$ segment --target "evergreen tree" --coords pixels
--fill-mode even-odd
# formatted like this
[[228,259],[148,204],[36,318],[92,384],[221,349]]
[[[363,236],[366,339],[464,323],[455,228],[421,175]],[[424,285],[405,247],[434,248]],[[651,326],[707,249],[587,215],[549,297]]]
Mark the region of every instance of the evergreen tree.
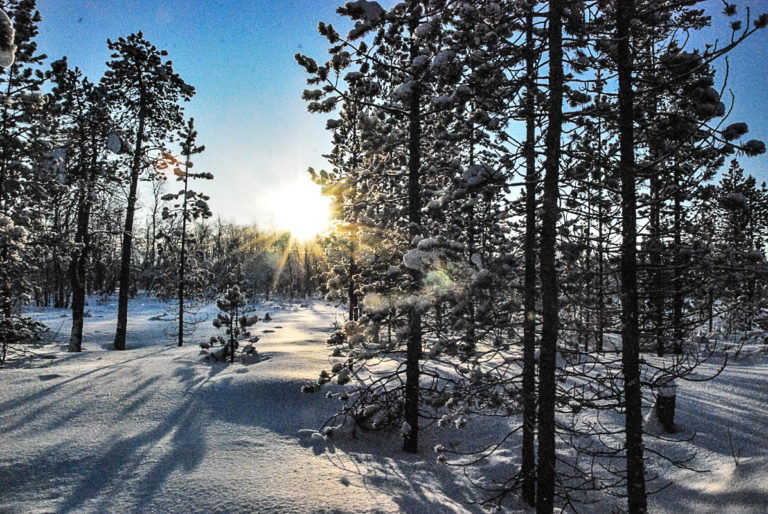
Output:
[[248,328],[258,321],[258,316],[249,316],[245,308],[247,301],[244,294],[240,290],[239,286],[234,285],[216,300],[216,305],[221,311],[213,322],[214,327],[223,329],[227,337],[222,340],[224,346],[220,352],[212,354],[216,360],[224,360],[229,359],[230,363],[234,363],[235,353],[239,345],[240,338],[245,337],[251,338],[250,342],[255,343],[259,337],[251,337]]
[[109,132],[110,119],[102,90],[87,80],[77,68],[69,70],[66,58],[52,63],[54,84],[53,95],[58,100],[61,114],[61,138],[59,144],[66,156],[70,187],[76,199],[76,226],[70,266],[70,279],[72,291],[72,326],[68,351],[77,352],[81,351],[87,283],[86,268],[91,255],[91,232],[90,227],[91,213],[97,198],[98,183],[110,178],[110,171],[114,172],[113,166],[105,160],[106,144]]
[[[0,342],[1,347],[0,364],[4,359],[8,346],[27,339],[36,332],[38,324],[18,313],[18,307],[31,301],[34,290],[31,278],[45,251],[43,247],[42,228],[43,216],[37,215],[45,208],[50,174],[43,170],[44,155],[51,150],[46,136],[47,124],[42,122],[49,113],[45,106],[48,98],[40,92],[45,78],[39,66],[46,57],[37,52],[36,38],[40,19],[33,0],[9,0],[1,4],[3,11],[0,26],[3,30],[0,47],[3,66],[0,71],[0,140],[2,147],[0,154],[0,223],[4,227],[0,244]],[[39,171],[39,178],[31,180],[34,171]]]
[[131,136],[132,157],[130,167],[130,183],[125,217],[119,283],[118,318],[114,346],[117,350],[125,350],[130,271],[133,242],[133,229],[139,177],[149,164],[148,152],[157,147],[161,147],[168,137],[168,133],[180,127],[182,122],[181,100],[189,100],[194,94],[194,88],[186,83],[173,70],[171,60],[163,60],[168,52],[159,50],[139,33],[107,42],[109,49],[113,52],[101,83],[110,100],[115,118],[123,131]]
[[[178,134],[181,140],[183,163],[173,162],[173,173],[177,180],[183,183],[183,187],[178,193],[163,195],[163,201],[176,201],[171,208],[167,207],[163,209],[163,219],[179,217],[181,225],[178,229],[179,246],[177,291],[178,295],[178,346],[182,346],[185,328],[184,313],[185,289],[187,285],[188,247],[188,223],[201,218],[206,219],[213,215],[207,203],[209,196],[189,189],[189,179],[213,179],[213,174],[206,172],[192,174],[191,169],[193,165],[191,159],[193,155],[203,152],[205,147],[196,145],[197,133],[194,129],[194,119],[190,118],[183,130]],[[201,289],[198,283],[197,291]]]
[[738,161],[734,159],[721,179],[717,192],[718,211],[722,213],[715,225],[715,240],[718,245],[718,260],[723,266],[725,273],[721,274],[717,289],[719,298],[726,304],[729,327],[736,327],[742,330],[750,330],[753,322],[764,303],[760,292],[764,286],[766,278],[765,243],[768,232],[768,201],[765,184],[758,188],[755,178],[750,175],[746,176]]

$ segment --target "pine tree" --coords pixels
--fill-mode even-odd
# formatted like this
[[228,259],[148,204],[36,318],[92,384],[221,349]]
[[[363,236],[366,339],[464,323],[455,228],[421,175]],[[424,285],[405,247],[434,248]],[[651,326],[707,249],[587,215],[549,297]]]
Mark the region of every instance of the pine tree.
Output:
[[729,324],[743,330],[750,330],[753,321],[760,311],[762,299],[759,293],[760,287],[765,281],[765,240],[768,229],[767,205],[768,199],[765,193],[765,185],[758,187],[754,177],[746,174],[735,158],[722,178],[717,189],[718,209],[722,214],[716,224],[715,239],[719,246],[718,252],[724,273],[720,275],[718,291],[720,299],[727,305]]
[[251,343],[255,343],[259,337],[251,337],[248,328],[258,322],[258,317],[254,315],[249,316],[245,308],[247,303],[245,296],[240,290],[239,285],[234,285],[216,300],[216,305],[221,311],[213,322],[214,327],[223,329],[227,337],[221,340],[224,345],[221,351],[212,354],[216,360],[224,360],[229,359],[230,363],[234,363],[235,353],[239,345],[240,338],[249,337]]
[[549,72],[549,104],[546,136],[544,189],[542,199],[543,208],[539,258],[542,289],[542,328],[539,366],[538,461],[536,508],[538,513],[553,512],[556,475],[555,442],[555,373],[559,324],[558,301],[558,284],[555,263],[556,229],[558,217],[558,190],[561,149],[563,89],[564,84],[562,34],[563,30],[562,20],[564,4],[562,0],[550,0],[548,18]]
[[[51,150],[46,133],[47,124],[41,122],[50,112],[45,107],[48,99],[40,91],[45,77],[39,66],[46,56],[37,53],[36,37],[40,18],[33,0],[10,0],[3,3],[2,19],[0,25],[3,29],[0,47],[3,66],[0,70],[0,140],[2,147],[0,154],[0,224],[3,228],[0,243],[0,355],[0,364],[4,361],[8,346],[34,336],[38,324],[16,312],[19,306],[31,302],[33,291],[32,276],[36,265],[44,253],[41,224],[43,217],[37,215],[44,209],[49,183],[49,174],[43,168],[44,155]],[[34,171],[40,171],[38,180],[28,180]]]
[[64,150],[68,167],[70,189],[76,197],[76,227],[70,267],[70,279],[72,291],[72,326],[68,351],[81,352],[86,294],[86,273],[87,263],[91,257],[91,238],[90,227],[91,213],[96,200],[98,183],[108,178],[111,166],[105,160],[106,144],[109,132],[110,119],[102,90],[87,80],[77,68],[69,70],[66,58],[52,63],[54,87],[53,94],[58,100],[61,110],[62,134],[59,143]]
[[122,121],[122,130],[131,134],[132,157],[130,167],[130,184],[126,209],[120,272],[118,316],[114,347],[118,350],[125,350],[131,260],[133,241],[133,228],[139,177],[148,165],[147,153],[151,148],[161,146],[167,138],[168,133],[180,127],[182,123],[181,100],[189,100],[194,94],[194,88],[186,83],[173,70],[171,60],[163,61],[168,52],[159,50],[139,33],[107,42],[109,49],[113,52],[101,84],[109,96],[116,119]]
[[179,217],[180,225],[178,234],[179,242],[177,291],[178,305],[178,346],[182,346],[185,331],[184,314],[185,289],[187,285],[188,247],[188,223],[198,219],[206,219],[213,215],[207,203],[209,196],[189,189],[189,179],[213,179],[213,174],[206,172],[192,174],[191,169],[193,165],[192,156],[203,152],[205,147],[196,145],[197,133],[194,129],[194,119],[191,118],[179,134],[181,140],[183,163],[174,160],[169,164],[173,166],[173,173],[177,180],[183,183],[183,187],[178,193],[163,195],[162,200],[177,202],[170,208],[166,206],[163,210],[163,219]]

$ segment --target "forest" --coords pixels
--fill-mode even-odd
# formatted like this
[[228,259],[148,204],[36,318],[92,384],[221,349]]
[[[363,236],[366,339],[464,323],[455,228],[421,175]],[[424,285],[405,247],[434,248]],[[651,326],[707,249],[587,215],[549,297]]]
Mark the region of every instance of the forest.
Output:
[[[255,329],[270,319],[254,309],[278,300],[302,306],[329,305],[336,313],[317,347],[327,362],[296,386],[302,402],[330,404],[307,435],[323,442],[357,437],[396,438],[395,456],[426,455],[439,466],[475,476],[464,487],[480,490],[475,508],[542,512],[650,512],[649,499],[667,487],[658,466],[695,471],[681,441],[697,430],[675,421],[676,393],[690,386],[705,389],[748,352],[762,367],[768,356],[768,189],[750,160],[765,153],[765,143],[749,130],[751,119],[731,119],[742,92],[729,84],[728,56],[747,41],[765,37],[768,16],[732,0],[407,0],[401,3],[360,0],[340,4],[337,21],[317,24],[328,55],[294,55],[308,86],[295,97],[325,121],[330,151],[306,173],[330,200],[331,227],[309,239],[280,228],[242,225],[214,216],[206,181],[222,179],[222,171],[195,169],[196,156],[206,151],[185,108],[196,89],[175,72],[169,55],[138,32],[106,41],[111,56],[102,77],[91,81],[70,58],[42,55],[36,42],[40,17],[33,0],[0,1],[0,92],[0,376],[32,363],[50,337],[50,327],[35,313],[47,308],[68,312],[71,323],[60,353],[82,353],[92,304],[111,297],[117,299],[109,351],[130,352],[129,304],[147,296],[163,302],[170,334],[155,344],[201,348],[210,366],[277,360],[279,354],[260,351]],[[204,338],[199,314],[215,302],[218,337]],[[725,16],[727,38],[700,43],[700,32]],[[740,462],[729,431],[730,459]],[[469,446],[476,430],[487,444]]]

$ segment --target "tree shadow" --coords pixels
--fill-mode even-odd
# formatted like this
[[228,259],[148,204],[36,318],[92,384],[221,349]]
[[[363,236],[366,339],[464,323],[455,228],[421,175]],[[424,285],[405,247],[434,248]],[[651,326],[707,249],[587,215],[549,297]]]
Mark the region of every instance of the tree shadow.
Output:
[[[186,472],[200,465],[206,454],[206,405],[192,391],[219,372],[213,368],[207,376],[200,376],[201,368],[180,367],[172,380],[158,375],[146,376],[140,359],[165,351],[161,350],[86,372],[38,391],[25,398],[3,402],[3,416],[0,429],[5,435],[19,429],[15,437],[25,438],[42,433],[51,438],[51,443],[42,445],[43,451],[20,451],[20,459],[7,455],[0,463],[0,482],[15,505],[26,505],[25,497],[36,502],[46,496],[55,500],[55,512],[90,510],[108,512],[116,495],[129,494],[137,512],[143,512],[175,471]],[[61,408],[72,398],[85,398],[113,381],[117,372],[121,372],[120,383],[132,383],[130,389],[124,391],[119,402],[112,403],[108,394],[103,394],[101,400],[94,402],[75,400],[72,409]],[[154,417],[154,404],[168,401],[168,394],[175,396],[173,408]],[[82,426],[95,427],[114,435],[105,437],[82,430]],[[14,416],[14,410],[25,409],[24,415]]]

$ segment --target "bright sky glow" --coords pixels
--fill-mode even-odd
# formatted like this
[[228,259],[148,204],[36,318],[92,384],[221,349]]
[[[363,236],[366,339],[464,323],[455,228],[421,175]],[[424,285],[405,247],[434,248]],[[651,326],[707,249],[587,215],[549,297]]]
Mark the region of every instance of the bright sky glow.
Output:
[[307,180],[302,180],[279,190],[268,198],[265,208],[274,215],[275,222],[278,227],[289,231],[297,239],[303,241],[311,239],[328,229],[330,224],[329,197],[321,195],[320,187]]

